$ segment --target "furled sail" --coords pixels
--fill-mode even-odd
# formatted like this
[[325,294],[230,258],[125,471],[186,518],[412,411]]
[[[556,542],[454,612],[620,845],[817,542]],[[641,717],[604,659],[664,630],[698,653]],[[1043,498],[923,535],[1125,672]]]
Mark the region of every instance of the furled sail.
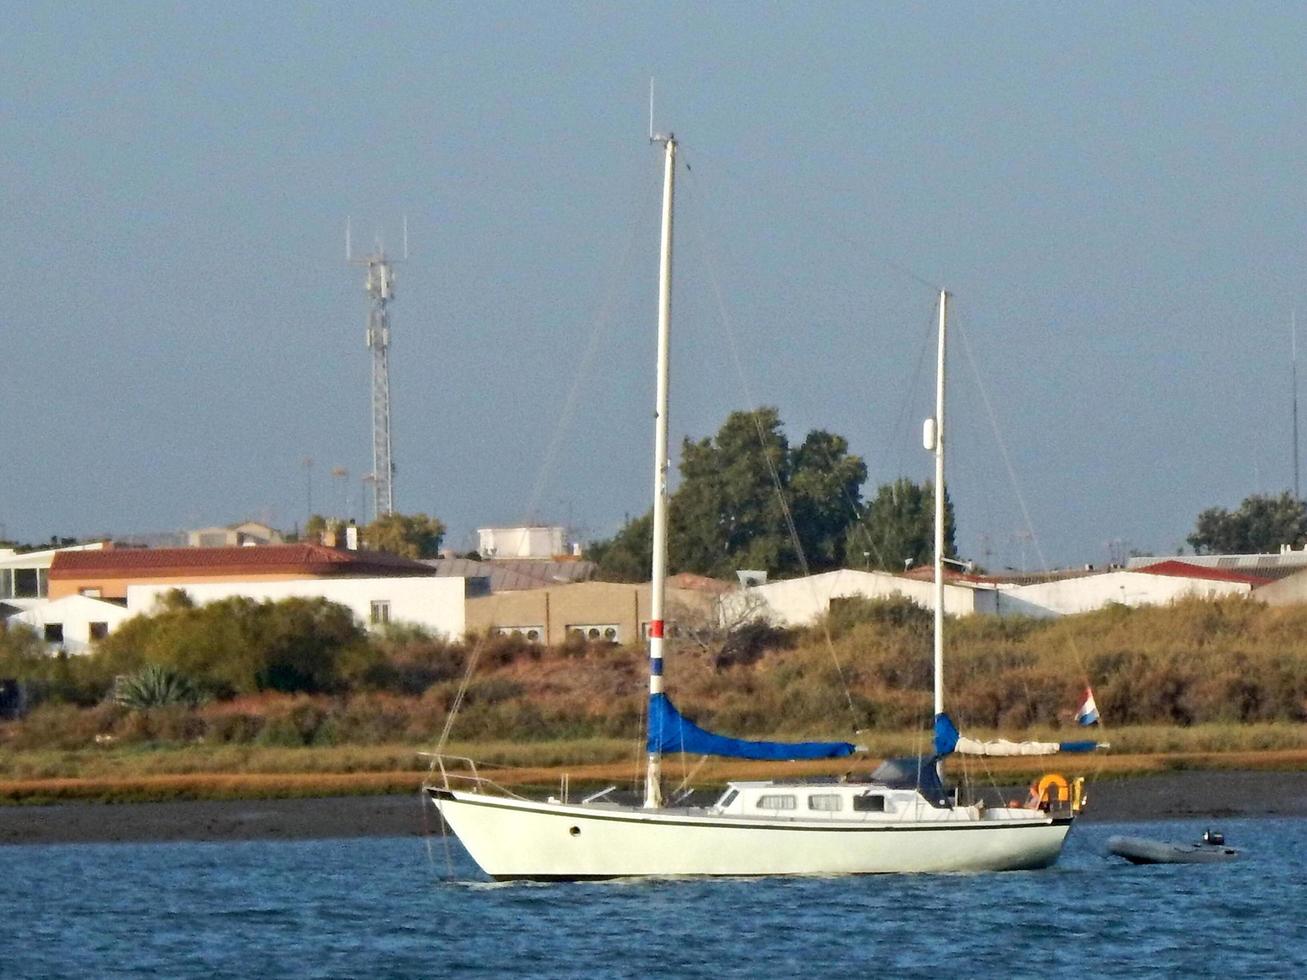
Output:
[[847,756],[855,752],[855,745],[845,742],[811,742],[789,743],[741,740],[706,731],[682,716],[664,693],[651,695],[649,705],[648,751],[653,752],[676,752],[750,759],[783,760],[815,759]]
[[941,757],[955,752],[966,755],[1001,756],[1026,756],[1049,755],[1061,752],[1089,752],[1106,745],[1093,741],[1053,742],[993,740],[982,741],[962,736],[946,712],[935,716],[934,748],[937,756]]

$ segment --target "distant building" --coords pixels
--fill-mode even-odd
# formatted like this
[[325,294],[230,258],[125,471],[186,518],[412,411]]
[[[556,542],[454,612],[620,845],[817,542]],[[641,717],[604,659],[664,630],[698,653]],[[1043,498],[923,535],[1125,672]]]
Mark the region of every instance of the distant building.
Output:
[[478,552],[483,559],[521,559],[548,560],[568,554],[570,550],[565,539],[565,529],[560,526],[541,526],[532,525],[516,527],[487,527],[477,529],[479,542]]
[[432,577],[432,570],[419,562],[382,552],[351,551],[310,544],[247,547],[155,549],[108,549],[96,552],[57,552],[48,572],[50,599],[76,594],[105,599],[127,599],[129,585],[181,585],[211,583],[246,583],[309,579],[397,577]]
[[279,601],[291,598],[322,598],[349,608],[359,622],[370,629],[382,629],[393,623],[414,624],[449,640],[462,637],[466,628],[465,580],[451,577],[425,576],[343,577],[247,581],[134,584],[127,588],[126,612],[130,615],[157,613],[160,598],[175,589],[180,589],[199,605],[239,596],[257,601]]
[[1234,595],[1247,596],[1271,580],[1226,569],[1194,565],[1187,556],[1184,560],[1161,560],[1140,568],[1092,573],[1035,583],[1001,587],[997,593],[997,611],[999,615],[1024,615],[1043,618],[1091,611],[1115,604],[1133,607],[1165,604],[1186,598],[1217,598]]
[[107,547],[104,543],[99,542],[59,549],[47,549],[20,553],[13,549],[0,548],[0,620],[16,612],[23,611],[45,603],[49,597],[49,571],[56,554],[63,553],[97,551]]
[[191,547],[237,547],[255,545],[283,544],[283,538],[280,532],[265,524],[250,521],[228,526],[203,528],[187,532],[187,545]]
[[[839,601],[854,598],[876,599],[903,596],[926,608],[934,607],[934,583],[879,571],[843,569],[800,578],[772,581],[733,592],[723,599],[724,612],[729,620],[765,619],[774,625],[787,627],[811,624],[824,615]],[[992,585],[980,584],[960,576],[951,576],[945,586],[944,609],[949,615],[969,615],[995,611],[995,590]]]
[[1296,551],[1286,546],[1276,553],[1186,555],[1181,557],[1149,556],[1140,556],[1129,558],[1126,567],[1131,570],[1143,570],[1151,566],[1175,560],[1187,565],[1241,573],[1265,579],[1277,579],[1307,569],[1307,547]]
[[419,559],[437,575],[462,577],[478,581],[478,591],[469,590],[469,595],[525,590],[592,580],[596,571],[595,563],[577,559],[560,560],[522,559],[506,559],[480,560],[464,558]]
[[71,655],[87,654],[92,643],[106,636],[132,615],[125,602],[104,600],[75,594],[46,602],[10,616],[5,624],[21,624],[30,627],[45,644],[50,652],[65,652]]
[[[550,645],[560,645],[571,634],[578,634],[588,639],[624,644],[637,643],[646,636],[650,619],[650,583],[632,584],[601,582],[584,582],[497,594],[469,599],[467,605],[467,628],[469,633],[490,632],[521,635],[532,641]],[[716,626],[719,620],[717,591],[703,588],[677,588],[670,581],[667,593],[667,618],[673,631],[679,626],[689,629],[704,625]]]

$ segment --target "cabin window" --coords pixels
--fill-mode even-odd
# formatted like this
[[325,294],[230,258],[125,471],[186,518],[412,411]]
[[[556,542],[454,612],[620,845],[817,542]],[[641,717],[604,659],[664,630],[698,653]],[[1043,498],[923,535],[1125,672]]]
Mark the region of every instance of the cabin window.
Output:
[[831,812],[842,810],[842,797],[838,794],[813,794],[808,797],[808,806],[810,810]]
[[88,625],[88,634],[90,639],[94,641],[104,639],[108,634],[108,622],[90,622]]
[[62,643],[64,638],[63,627],[63,623],[47,623],[44,627],[44,640],[48,643]]
[[730,788],[718,803],[719,808],[724,809],[730,806],[733,801],[738,797],[738,790]]
[[370,605],[370,621],[372,625],[384,625],[390,622],[390,601],[373,600]]
[[0,599],[13,598],[13,574],[11,569],[0,569]]
[[857,812],[886,812],[886,803],[884,795],[868,793],[853,797],[853,809]]
[[797,810],[797,800],[793,794],[765,794],[758,797],[757,808],[765,810]]

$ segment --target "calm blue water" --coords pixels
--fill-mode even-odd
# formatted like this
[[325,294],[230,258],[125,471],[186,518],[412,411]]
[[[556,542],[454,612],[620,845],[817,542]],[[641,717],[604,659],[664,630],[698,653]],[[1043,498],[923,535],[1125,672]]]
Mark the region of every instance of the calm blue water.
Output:
[[456,844],[450,844],[454,882],[441,840],[393,839],[280,842],[73,845],[0,848],[2,934],[0,976],[11,977],[154,975],[168,977],[351,977],[436,975],[826,977],[1307,976],[1307,820],[1224,821],[1228,841],[1245,849],[1242,861],[1218,866],[1135,867],[1104,855],[1106,837],[1119,832],[1190,840],[1204,828],[1198,823],[1079,824],[1055,870],[992,875],[500,885],[483,882]]

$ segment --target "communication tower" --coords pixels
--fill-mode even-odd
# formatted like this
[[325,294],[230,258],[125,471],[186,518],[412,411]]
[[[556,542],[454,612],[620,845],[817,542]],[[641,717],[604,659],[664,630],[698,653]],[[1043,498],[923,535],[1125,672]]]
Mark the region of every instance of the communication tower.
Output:
[[[372,419],[374,515],[379,517],[391,514],[394,508],[393,491],[394,467],[392,453],[389,369],[390,326],[389,305],[395,294],[395,278],[393,266],[400,260],[388,256],[378,238],[371,253],[358,258],[353,257],[349,225],[347,221],[346,238],[347,262],[366,268],[365,289],[371,302],[367,320],[366,343],[372,355]],[[407,223],[405,219],[403,241],[403,260],[408,258]]]

